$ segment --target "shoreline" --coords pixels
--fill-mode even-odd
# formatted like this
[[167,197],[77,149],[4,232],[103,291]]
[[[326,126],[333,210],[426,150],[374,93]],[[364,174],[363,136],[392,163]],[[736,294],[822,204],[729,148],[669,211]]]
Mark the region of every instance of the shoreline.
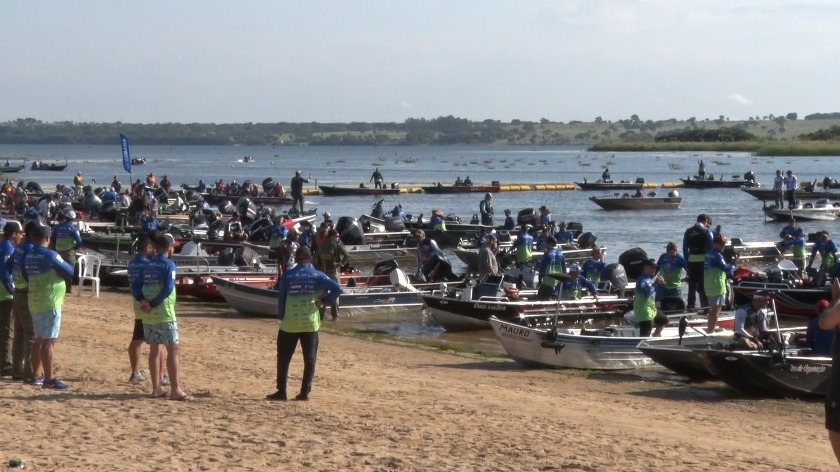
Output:
[[[274,391],[276,320],[238,317],[229,309],[215,310],[189,300],[176,305],[182,340],[181,369],[185,388],[198,398],[191,404],[147,398],[149,384],[130,385],[126,348],[130,339],[132,318],[128,295],[124,291],[104,289],[100,298],[69,296],[65,299],[62,331],[55,350],[58,373],[72,388],[64,392],[46,391],[6,380],[0,381],[0,405],[7,410],[7,426],[0,435],[8,459],[20,456],[32,470],[145,470],[164,467],[173,470],[245,469],[406,470],[833,470],[837,467],[822,422],[822,403],[785,400],[756,400],[741,396],[719,383],[692,385],[634,375],[575,371],[525,370],[508,359],[492,359],[396,343],[361,339],[356,335],[322,332],[315,380],[310,402],[268,402],[263,396]],[[303,368],[299,350],[291,363],[289,390],[295,392]]]

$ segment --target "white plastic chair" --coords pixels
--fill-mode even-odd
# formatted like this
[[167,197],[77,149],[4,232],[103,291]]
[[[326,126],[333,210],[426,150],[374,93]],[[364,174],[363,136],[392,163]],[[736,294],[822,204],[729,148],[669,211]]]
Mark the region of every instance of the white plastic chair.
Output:
[[92,295],[99,296],[100,281],[99,274],[101,263],[101,261],[99,257],[92,255],[82,255],[77,258],[77,263],[79,267],[79,283],[77,293],[80,298],[84,285],[84,281],[88,280],[92,282],[91,287],[93,291]]

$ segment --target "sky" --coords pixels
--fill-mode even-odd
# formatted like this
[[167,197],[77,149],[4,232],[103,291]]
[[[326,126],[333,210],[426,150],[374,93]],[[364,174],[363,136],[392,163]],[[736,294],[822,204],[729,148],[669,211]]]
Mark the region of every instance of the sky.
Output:
[[432,118],[451,115],[467,119],[581,121],[628,119],[634,113],[644,120],[730,118],[840,111],[840,27],[840,1],[816,0],[341,0],[141,0],[4,0],[0,13],[0,122],[28,117],[46,121],[160,123],[335,122],[401,122],[409,118]]

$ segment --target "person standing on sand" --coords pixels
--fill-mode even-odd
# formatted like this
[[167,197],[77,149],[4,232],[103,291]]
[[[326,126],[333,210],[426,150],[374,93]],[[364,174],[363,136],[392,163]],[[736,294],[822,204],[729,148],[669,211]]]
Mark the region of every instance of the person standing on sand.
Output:
[[[129,381],[133,383],[144,382],[146,378],[140,367],[140,360],[141,348],[145,341],[143,322],[143,313],[137,300],[133,299],[133,309],[135,316],[133,335],[128,349],[131,372]],[[136,245],[136,254],[128,263],[127,270],[130,287],[137,281],[142,279],[144,270],[150,258],[154,256],[154,247],[148,235],[142,234],[138,238]],[[167,374],[161,374],[161,385],[170,385]],[[160,356],[160,372],[164,372],[164,357]]]
[[[6,263],[6,270],[10,272],[14,286],[13,300],[14,334],[12,348],[13,380],[20,380],[33,385],[42,385],[44,380],[40,363],[34,363],[40,358],[32,355],[35,336],[33,322],[28,305],[28,281],[23,277],[25,256],[32,250],[31,232],[38,224],[33,222],[25,225],[25,232],[21,234],[19,225],[15,235],[16,247],[11,257]],[[18,223],[10,222],[4,228],[4,233],[11,230]]]
[[[42,363],[44,371],[43,388],[62,390],[70,387],[61,381],[54,373],[54,351],[56,341],[59,335],[61,320],[61,310],[66,290],[65,279],[73,276],[74,268],[60,257],[57,252],[48,249],[50,238],[50,229],[45,226],[38,226],[31,231],[33,245],[32,249],[25,257],[23,274],[29,284],[28,305],[32,317],[35,335],[33,351],[33,364]],[[34,360],[37,355],[38,361]]]
[[170,400],[183,401],[194,401],[194,397],[188,394],[181,388],[179,375],[180,367],[180,353],[179,336],[175,310],[176,293],[175,288],[176,266],[169,258],[174,248],[174,239],[169,234],[156,236],[155,243],[156,254],[147,264],[140,279],[134,281],[131,288],[132,294],[139,304],[144,315],[143,320],[144,335],[146,342],[150,344],[149,367],[152,383],[152,398],[162,398],[167,394],[161,387],[160,357],[164,345],[167,352],[167,369],[170,381]]
[[283,401],[287,400],[287,382],[289,365],[298,343],[300,341],[304,362],[304,369],[300,393],[294,399],[308,402],[314,376],[319,339],[318,334],[321,322],[320,309],[326,305],[331,305],[342,292],[341,285],[313,267],[311,251],[305,247],[300,247],[295,255],[298,265],[293,269],[283,274],[278,292],[278,313],[281,322],[276,341],[277,355],[277,367],[276,392],[266,396],[267,400]]
[[825,426],[828,431],[830,443],[836,458],[840,464],[840,279],[834,279],[832,283],[832,300],[828,307],[819,315],[819,327],[828,330],[834,330],[834,340],[832,348],[832,362],[829,389],[825,401]]
[[20,226],[15,222],[5,223],[3,230],[4,237],[0,245],[0,376],[13,376],[12,350],[13,324],[13,301],[14,285],[8,263],[15,248],[15,235],[20,232]]

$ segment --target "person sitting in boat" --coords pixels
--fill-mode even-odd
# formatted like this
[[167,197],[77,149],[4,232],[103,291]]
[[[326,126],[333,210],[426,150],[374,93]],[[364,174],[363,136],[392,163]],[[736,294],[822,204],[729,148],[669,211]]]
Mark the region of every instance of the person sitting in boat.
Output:
[[767,324],[767,317],[768,295],[761,291],[757,291],[752,295],[750,303],[740,306],[735,311],[734,330],[735,342],[735,347],[742,349],[756,350],[765,348],[765,343],[770,336],[770,331]]
[[430,224],[433,230],[439,232],[446,232],[446,227],[444,215],[441,210],[433,210],[431,219],[430,220]]
[[828,231],[824,230],[817,233],[818,237],[812,248],[812,252],[808,261],[806,267],[812,267],[816,255],[819,254],[821,258],[821,268],[828,274],[833,274],[836,265],[837,267],[837,248],[835,244],[831,239]]
[[112,188],[110,186],[107,190],[102,193],[100,197],[103,203],[108,202],[116,202],[118,197],[118,196],[117,192]]
[[473,183],[468,175],[466,177],[463,182],[463,185],[468,186],[473,186]]
[[200,179],[196,189],[198,192],[203,193],[206,191],[206,185],[202,179]]
[[455,186],[463,185],[463,182],[459,175],[454,183]]
[[576,300],[582,298],[583,289],[585,289],[594,297],[596,302],[598,301],[597,287],[583,276],[581,268],[579,264],[575,263],[569,267],[568,273],[569,277],[561,281],[561,299],[566,300]]
[[642,198],[644,197],[642,189],[640,187],[636,189],[636,190],[632,197],[635,198]]
[[275,197],[284,197],[285,195],[285,190],[281,183],[278,181],[275,182],[274,190],[273,192]]
[[781,230],[780,234],[780,238],[783,240],[792,238],[796,234],[797,230],[796,222],[795,218],[791,217],[790,222]]
[[802,228],[796,228],[793,236],[786,235],[784,240],[779,245],[780,249],[786,250],[792,248],[793,256],[792,261],[799,271],[800,276],[803,275],[805,267],[806,251],[806,237]]
[[539,208],[540,215],[539,216],[539,223],[541,226],[548,227],[553,226],[551,213],[549,208],[544,205]]
[[755,175],[753,171],[749,170],[744,175],[744,180],[750,183],[754,184],[756,179]]
[[677,244],[673,242],[669,242],[665,248],[665,253],[662,254],[657,262],[657,270],[661,277],[657,292],[657,301],[665,297],[682,297],[682,281],[684,273],[687,269],[687,263],[684,257],[679,253]]
[[546,249],[547,245],[546,245],[548,237],[550,236],[548,227],[541,227],[540,231],[535,240],[536,242],[536,249],[539,251],[543,251]]
[[606,168],[602,174],[602,182],[606,183],[610,183],[612,182],[610,173],[608,167],[604,167]]
[[229,241],[242,241],[247,240],[248,234],[244,226],[241,221],[240,216],[238,212],[234,212],[225,227],[223,239]]
[[539,281],[540,283],[537,296],[540,298],[547,299],[555,298],[559,295],[560,285],[558,277],[551,276],[565,273],[565,257],[557,246],[557,240],[552,236],[548,236],[546,243],[546,249],[540,262],[539,269]]
[[820,315],[828,308],[830,304],[828,300],[821,300],[817,302],[815,309],[815,316],[811,317],[807,323],[806,338],[806,346],[810,349],[813,354],[827,356],[831,356],[832,345],[834,338],[835,329],[824,329],[819,326]]
[[573,243],[575,239],[573,231],[569,230],[565,222],[561,222],[559,225],[558,231],[553,234],[558,244],[563,245],[569,245]]
[[171,191],[172,185],[171,181],[169,180],[167,175],[164,175],[161,180],[160,185],[161,189],[162,188],[168,193]]
[[[435,267],[432,267],[436,258],[445,260],[443,253],[435,241],[422,230],[418,230],[414,236],[418,239],[417,252],[417,269],[416,274],[418,277],[422,275],[428,276]],[[427,269],[424,274],[424,268]]]
[[[657,312],[655,300],[658,292],[657,286],[657,282],[661,278],[656,276],[657,264],[653,259],[646,259],[642,265],[642,274],[637,278],[633,304],[633,308],[635,319],[639,326],[639,337],[650,337],[652,331],[654,336],[659,336],[663,327],[668,323],[667,317]],[[654,332],[653,329],[655,324],[656,328]]]
[[401,204],[397,204],[392,211],[392,217],[397,217],[403,219],[405,218],[405,213]]
[[601,274],[605,268],[606,265],[603,259],[603,249],[596,247],[592,249],[590,258],[585,261],[582,266],[582,275],[591,282],[596,285],[600,282]]
[[503,229],[509,231],[514,230],[516,226],[516,220],[512,217],[512,213],[510,209],[504,209],[505,219],[503,225]]
[[146,185],[149,187],[155,187],[157,182],[155,175],[153,173],[149,173],[146,179]]
[[515,259],[517,267],[520,267],[531,262],[532,258],[532,250],[534,239],[530,233],[531,225],[525,223],[522,228],[512,246],[512,249],[516,255]]
[[163,226],[160,222],[156,217],[157,213],[155,210],[151,212],[142,214],[141,219],[142,231],[146,234],[151,237],[155,237],[163,231]]

